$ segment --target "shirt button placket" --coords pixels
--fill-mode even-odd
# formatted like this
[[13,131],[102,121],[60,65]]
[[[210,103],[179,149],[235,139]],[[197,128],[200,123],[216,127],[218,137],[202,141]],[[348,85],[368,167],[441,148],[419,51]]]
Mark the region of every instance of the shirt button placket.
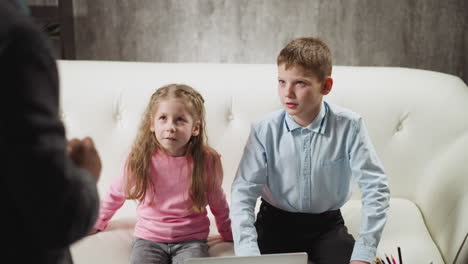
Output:
[[312,196],[311,189],[312,185],[311,176],[311,143],[310,145],[311,137],[311,133],[309,133],[307,137],[307,147],[308,145],[307,154],[307,174],[308,183],[307,187],[308,187],[307,194],[308,208],[306,209],[310,209],[311,205],[311,194]]
[[307,209],[306,210],[310,208],[310,174],[311,170],[310,165],[310,134],[308,130],[303,128],[302,132],[303,136],[303,149],[304,153],[303,168],[303,174],[302,176],[304,180],[303,193],[303,209]]

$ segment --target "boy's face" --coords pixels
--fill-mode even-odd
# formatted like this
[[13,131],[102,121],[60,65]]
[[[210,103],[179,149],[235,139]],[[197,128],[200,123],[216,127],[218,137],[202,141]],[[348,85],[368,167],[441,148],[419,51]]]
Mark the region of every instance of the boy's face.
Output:
[[280,100],[286,111],[300,126],[307,126],[312,122],[320,111],[323,96],[329,93],[331,89],[333,81],[330,77],[326,77],[322,82],[313,72],[305,70],[301,65],[294,65],[286,69],[285,64],[280,64],[278,67],[278,92]]

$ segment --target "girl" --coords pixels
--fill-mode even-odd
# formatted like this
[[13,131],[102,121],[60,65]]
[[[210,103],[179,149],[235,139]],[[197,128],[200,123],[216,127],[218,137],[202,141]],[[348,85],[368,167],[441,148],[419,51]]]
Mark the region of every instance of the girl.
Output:
[[137,213],[137,221],[134,234],[136,238],[133,244],[130,260],[131,263],[172,263],[182,263],[189,257],[208,257],[208,246],[206,242],[209,231],[209,220],[207,216],[206,206],[209,205],[212,212],[215,217],[218,230],[224,241],[232,241],[228,206],[221,185],[223,175],[220,158],[216,151],[207,145],[206,138],[204,100],[198,92],[186,85],[172,84],[158,89],[152,96],[144,114],[138,133],[124,167],[121,177],[111,184],[109,192],[102,200],[99,215],[94,232],[105,229],[109,220],[127,199],[138,200]]

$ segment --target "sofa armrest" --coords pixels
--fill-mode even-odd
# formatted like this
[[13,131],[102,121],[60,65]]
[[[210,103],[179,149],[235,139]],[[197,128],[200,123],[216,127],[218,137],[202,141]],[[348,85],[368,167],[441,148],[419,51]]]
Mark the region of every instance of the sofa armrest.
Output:
[[454,263],[458,253],[458,259],[465,259],[468,257],[459,255],[468,254],[468,250],[462,250],[463,245],[468,232],[468,157],[467,153],[468,147],[468,134],[464,134],[444,150],[436,154],[433,160],[428,161],[422,180],[416,188],[415,202],[419,207],[423,215],[426,224],[433,239],[436,243],[446,263]]

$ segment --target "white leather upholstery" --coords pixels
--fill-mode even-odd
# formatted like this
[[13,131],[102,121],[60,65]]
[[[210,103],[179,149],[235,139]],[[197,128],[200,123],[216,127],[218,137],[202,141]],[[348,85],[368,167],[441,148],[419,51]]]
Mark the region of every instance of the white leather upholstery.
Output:
[[[442,73],[402,68],[368,67],[343,67],[337,66],[333,68],[334,88],[326,100],[354,110],[363,116],[374,144],[389,176],[392,197],[390,215],[378,252],[384,252],[396,255],[396,247],[401,246],[406,263],[453,263],[457,253],[461,252],[458,260],[466,259],[467,250],[459,250],[468,232],[468,88],[459,78]],[[112,179],[118,175],[137,129],[141,114],[152,92],[163,85],[170,83],[185,83],[199,90],[206,100],[208,133],[210,144],[221,153],[225,172],[224,188],[229,200],[231,184],[252,122],[263,115],[280,107],[276,92],[276,65],[204,64],[170,64],[115,62],[59,61],[59,69],[61,81],[61,106],[68,137],[92,136],[95,141],[103,162],[103,172],[98,186],[101,194],[106,192]],[[71,249],[76,263],[127,263],[130,250],[135,214],[135,202],[127,201],[123,208],[116,213],[107,230],[79,241]],[[345,220],[352,234],[356,235],[359,229],[360,211],[359,192],[343,209]],[[233,255],[232,243],[221,243],[216,236],[216,229],[213,224],[209,240],[211,256]]]

